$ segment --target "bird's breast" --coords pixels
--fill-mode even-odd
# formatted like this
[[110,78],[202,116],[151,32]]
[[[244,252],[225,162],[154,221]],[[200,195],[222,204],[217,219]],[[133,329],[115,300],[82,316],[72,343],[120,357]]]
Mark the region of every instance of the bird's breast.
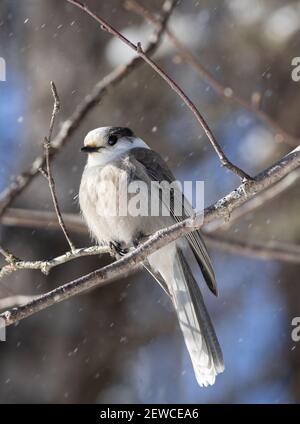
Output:
[[111,241],[117,241],[127,246],[131,246],[135,235],[143,230],[151,230],[145,221],[145,217],[137,216],[132,216],[128,212],[128,204],[131,196],[127,194],[128,175],[125,171],[118,167],[113,165],[108,165],[102,168],[86,168],[83,174],[80,186],[79,195],[80,208],[92,235],[99,243],[108,243]]

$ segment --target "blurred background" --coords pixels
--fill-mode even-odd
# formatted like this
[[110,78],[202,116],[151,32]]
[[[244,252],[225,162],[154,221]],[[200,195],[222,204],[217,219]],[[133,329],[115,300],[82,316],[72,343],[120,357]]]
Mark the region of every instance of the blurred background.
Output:
[[[6,342],[0,343],[0,402],[93,403],[115,402],[280,403],[296,403],[300,401],[300,345],[291,340],[292,318],[300,315],[299,266],[291,263],[244,257],[210,247],[220,292],[219,298],[214,298],[205,287],[203,292],[224,352],[226,369],[211,388],[199,388],[170,302],[157,284],[143,271],[52,307],[8,328]],[[45,0],[2,0],[0,4],[0,56],[6,59],[7,81],[0,84],[0,191],[21,171],[27,169],[37,155],[42,153],[42,140],[47,133],[53,104],[49,85],[50,79],[56,82],[62,105],[55,131],[99,81],[117,65],[128,61],[133,56],[126,47],[100,30],[96,22],[65,1]],[[260,107],[292,135],[300,136],[299,108],[300,84],[291,79],[291,58],[300,55],[300,0],[190,0],[178,2],[169,24],[179,39],[222,84],[249,101],[259,98]],[[239,180],[221,167],[204,133],[182,102],[145,63],[108,93],[88,115],[53,162],[53,174],[57,184],[57,195],[63,212],[79,213],[77,194],[85,159],[79,150],[86,132],[100,126],[129,126],[165,158],[179,180],[205,180],[205,205],[211,204],[236,186]],[[230,158],[251,175],[255,175],[291,149],[278,134],[247,110],[219,96],[192,66],[183,62],[166,36],[154,58],[180,84],[197,105]],[[296,244],[300,242],[299,184],[295,183],[281,195],[258,210],[235,222],[225,233],[240,240],[263,241],[277,240]],[[89,257],[55,268],[47,278],[37,271],[20,271],[0,282],[0,298],[20,294],[40,294],[102,266],[110,261],[108,257]],[[29,259],[51,258],[65,252],[68,247],[61,232],[47,227],[41,229],[0,226],[1,243],[18,257]],[[125,9],[121,0],[89,0],[87,4],[135,41],[145,44],[154,28],[141,17]],[[47,181],[40,175],[14,203],[14,207],[53,211]],[[142,0],[141,4],[157,15],[161,10],[163,0]],[[88,236],[71,234],[77,247],[91,244]]]

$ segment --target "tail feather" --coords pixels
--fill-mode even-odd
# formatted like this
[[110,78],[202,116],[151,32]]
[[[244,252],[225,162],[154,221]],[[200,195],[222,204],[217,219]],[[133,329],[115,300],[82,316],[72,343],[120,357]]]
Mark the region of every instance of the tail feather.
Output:
[[181,249],[177,246],[174,261],[174,276],[173,280],[169,285],[173,301],[178,315],[179,321],[192,362],[197,380],[200,386],[205,386],[214,384],[216,375],[224,371],[224,367],[223,358],[221,349],[210,318],[204,303],[202,295],[197,283],[194,278]]

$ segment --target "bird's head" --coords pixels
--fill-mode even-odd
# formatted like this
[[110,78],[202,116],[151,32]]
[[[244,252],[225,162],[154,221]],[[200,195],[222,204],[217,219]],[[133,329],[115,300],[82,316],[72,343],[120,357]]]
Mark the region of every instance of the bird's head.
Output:
[[95,166],[97,165],[102,166],[110,162],[130,149],[137,147],[149,147],[141,139],[135,136],[132,130],[126,127],[100,127],[89,132],[84,139],[84,145],[81,150],[89,155],[88,161],[88,165]]

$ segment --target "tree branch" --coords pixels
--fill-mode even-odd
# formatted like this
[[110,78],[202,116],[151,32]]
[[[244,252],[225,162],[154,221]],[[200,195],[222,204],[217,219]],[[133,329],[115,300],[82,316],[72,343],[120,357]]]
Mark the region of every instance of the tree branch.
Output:
[[104,20],[104,19],[93,12],[84,4],[76,0],[65,0],[68,2],[78,7],[100,24],[101,29],[120,39],[125,44],[138,54],[145,62],[149,64],[154,71],[158,74],[183,101],[192,112],[204,131],[215,151],[222,165],[238,176],[243,180],[251,181],[251,177],[238,167],[231,162],[227,157],[225,153],[215,138],[207,123],[195,105],[192,101],[175,81],[155,62],[154,62],[142,48],[140,43],[135,44],[132,42],[121,33]]
[[109,246],[91,246],[91,247],[75,249],[69,251],[64,254],[49,260],[30,261],[18,260],[17,259],[12,263],[6,265],[0,269],[0,280],[15,271],[24,269],[29,270],[39,270],[46,275],[50,272],[51,269],[57,266],[78,258],[81,257],[95,255],[107,254],[107,253],[111,254],[113,252]]
[[[133,71],[145,62],[140,57],[136,57],[129,62],[116,68],[96,84],[92,90],[76,108],[74,112],[62,125],[60,130],[52,142],[52,150],[50,153],[50,159],[54,158],[70,140],[70,138],[83,121],[93,109],[97,106],[104,96],[117,86]],[[0,218],[8,207],[9,207],[16,197],[22,193],[36,176],[39,175],[41,169],[45,166],[46,158],[44,154],[35,159],[27,171],[16,177],[14,182],[9,185],[0,195]],[[163,6],[163,10],[161,22],[161,27],[153,35],[148,45],[145,50],[149,55],[154,53],[159,46],[167,21],[174,6],[173,2],[166,0]],[[171,7],[166,6],[171,3]]]
[[[245,256],[249,256],[261,259],[271,259],[294,263],[300,263],[300,247],[295,245],[272,240],[270,241],[248,241],[234,239],[227,236],[222,236],[208,233],[204,230],[203,234],[207,243],[215,248],[223,250],[227,252]],[[20,260],[16,258],[3,267],[0,271],[0,280],[14,272],[20,270],[38,270],[47,275],[52,268],[78,258],[85,256],[108,254],[112,255],[113,253],[110,246],[104,246],[100,245],[77,249],[63,254],[52,259],[46,260],[30,261]],[[50,223],[52,228],[60,228],[54,213],[31,211],[22,211],[30,217],[35,216],[28,223],[30,227],[35,227],[45,228],[45,225]],[[65,214],[65,222],[68,228],[78,233],[86,234],[87,230],[86,226],[82,221],[79,216],[70,214]],[[25,219],[25,225],[27,225],[26,217]],[[16,214],[19,215],[19,209]],[[19,224],[20,224],[19,218],[17,218]],[[24,225],[24,221],[20,222]]]
[[299,179],[300,175],[300,170],[296,169],[275,184],[269,187],[250,200],[246,202],[232,212],[230,216],[230,220],[216,220],[212,222],[206,226],[206,231],[210,233],[217,230],[226,230],[231,227],[233,223],[240,219],[244,216],[255,211],[284,192],[290,187]]
[[[35,228],[46,229],[59,229],[55,213],[47,211],[43,211],[27,209],[15,208],[9,208],[0,219],[0,222],[4,225],[15,227]],[[81,234],[87,234],[88,232],[87,228],[79,214],[63,213],[64,220],[69,231]]]
[[259,174],[251,184],[244,182],[233,191],[209,207],[204,210],[204,220],[199,216],[194,216],[172,226],[157,232],[135,249],[117,261],[100,269],[61,286],[36,298],[32,301],[20,307],[14,308],[0,314],[0,318],[3,318],[6,326],[10,325],[42,310],[84,291],[96,286],[101,286],[123,275],[140,263],[148,256],[164,246],[209,222],[215,219],[228,215],[228,212],[239,206],[249,199],[253,197],[258,193],[272,185],[300,166],[300,145],[296,149],[285,156],[272,166]]
[[266,259],[277,260],[299,264],[300,262],[300,246],[296,246],[294,245],[272,240],[270,241],[243,241],[223,236],[204,233],[205,238],[208,243],[215,248],[223,250],[228,253],[239,255],[248,256],[261,259]]
[[[205,81],[213,88],[215,92],[226,100],[237,104],[255,115],[259,119],[270,127],[279,136],[275,139],[281,142],[284,141],[289,145],[294,147],[299,144],[299,138],[292,135],[282,128],[276,121],[263,111],[258,108],[256,104],[249,102],[234,92],[232,88],[223,85],[201,64],[196,56],[185,46],[182,43],[174,33],[168,28],[166,28],[165,33],[173,44],[179,51],[179,55],[184,62],[190,64]],[[149,22],[157,26],[159,22],[158,18],[145,7],[135,0],[125,0],[125,6],[128,10],[132,11],[141,16]]]

